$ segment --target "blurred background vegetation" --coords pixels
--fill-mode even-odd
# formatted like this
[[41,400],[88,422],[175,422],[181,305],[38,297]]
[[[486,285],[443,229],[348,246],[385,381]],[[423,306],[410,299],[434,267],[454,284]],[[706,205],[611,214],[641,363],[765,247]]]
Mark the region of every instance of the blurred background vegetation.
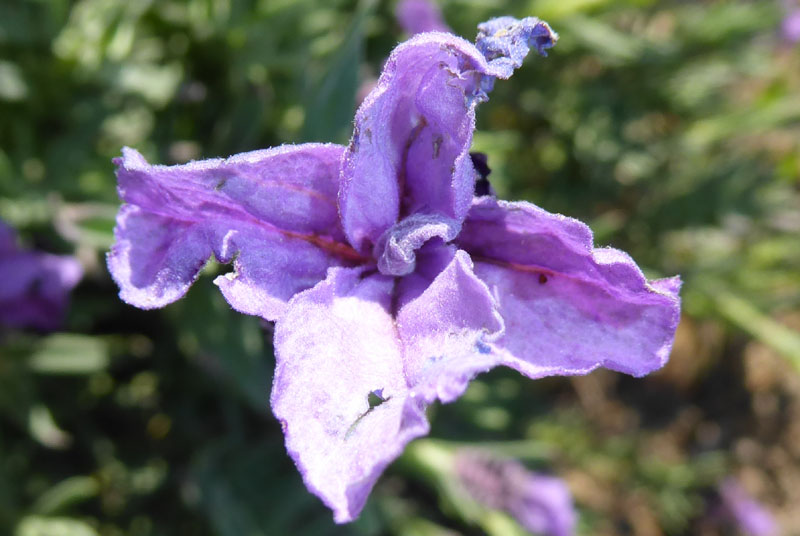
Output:
[[0,5],[0,217],[16,227],[27,247],[78,255],[86,270],[61,333],[4,332],[0,337],[0,533],[21,536],[211,535],[230,536],[350,534],[375,535],[515,534],[519,527],[497,512],[477,512],[465,503],[440,461],[461,446],[481,445],[567,479],[580,511],[580,534],[731,534],[713,523],[714,487],[729,474],[773,511],[786,534],[800,534],[800,158],[800,49],[781,38],[782,5],[776,1],[562,0],[444,0],[440,4],[453,31],[472,40],[477,22],[502,14],[540,16],[561,34],[559,44],[546,59],[533,57],[481,107],[474,149],[488,153],[492,182],[501,197],[526,200],[591,223],[598,243],[626,249],[653,277],[678,273],[684,278],[684,315],[669,366],[644,380],[600,370],[586,377],[531,381],[501,369],[480,377],[459,402],[432,408],[433,439],[415,443],[383,476],[358,523],[338,528],[320,502],[306,491],[284,448],[280,428],[267,407],[273,361],[269,326],[232,312],[205,275],[184,300],[159,311],[139,311],[120,302],[104,264],[118,203],[111,160],[124,144],[139,148],[151,162],[175,163],[300,141],[347,141],[358,87],[380,71],[382,61],[403,36],[393,16],[394,3],[350,0],[4,0]]

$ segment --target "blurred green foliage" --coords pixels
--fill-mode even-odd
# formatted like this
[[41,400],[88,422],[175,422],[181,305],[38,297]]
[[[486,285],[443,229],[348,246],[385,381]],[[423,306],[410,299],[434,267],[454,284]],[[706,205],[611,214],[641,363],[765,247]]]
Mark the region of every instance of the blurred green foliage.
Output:
[[388,3],[367,0],[140,0],[6,0],[0,4],[0,216],[18,228],[26,245],[79,256],[88,274],[76,292],[63,334],[3,333],[0,342],[0,533],[27,536],[354,534],[377,535],[513,534],[521,529],[503,514],[481,510],[464,496],[448,465],[456,448],[476,445],[565,477],[577,499],[581,534],[713,534],[708,518],[716,482],[733,471],[777,513],[787,533],[800,532],[800,447],[800,138],[800,51],[780,41],[778,1],[562,0],[446,0],[441,6],[454,31],[471,39],[478,22],[500,14],[538,15],[562,35],[548,59],[532,58],[481,107],[474,149],[488,153],[492,182],[502,198],[522,198],[591,223],[597,242],[626,249],[654,276],[682,274],[685,315],[671,363],[652,378],[636,380],[600,371],[585,378],[529,381],[503,370],[480,377],[460,402],[431,410],[435,439],[418,441],[382,478],[358,523],[337,528],[327,510],[305,488],[282,447],[282,435],[267,406],[272,366],[269,325],[232,313],[210,283],[213,264],[185,300],[160,311],[139,312],[120,302],[103,264],[118,204],[111,160],[124,144],[137,147],[153,162],[172,163],[309,140],[347,142],[358,87],[379,72],[383,60],[401,37]]

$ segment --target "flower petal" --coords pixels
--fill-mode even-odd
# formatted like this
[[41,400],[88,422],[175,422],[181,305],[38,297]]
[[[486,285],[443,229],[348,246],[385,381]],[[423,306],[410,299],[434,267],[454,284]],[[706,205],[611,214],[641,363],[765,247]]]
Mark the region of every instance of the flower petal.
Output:
[[[320,247],[319,243],[293,238],[291,234],[275,233],[265,234],[258,228],[241,230],[231,235],[229,251],[239,251],[233,262],[235,271],[217,277],[214,281],[232,307],[242,313],[260,316],[269,320],[276,320],[283,312],[289,299],[298,292],[312,287],[324,277],[328,267],[337,265],[348,259],[346,251],[340,258],[331,250],[338,246],[334,243],[328,243],[326,248]],[[218,255],[219,260],[230,261],[229,253],[225,256]]]
[[240,311],[273,320],[280,316],[289,297],[324,278],[327,266],[347,264],[361,258],[346,243],[339,225],[336,201],[338,166],[343,148],[335,145],[306,144],[245,153],[226,159],[205,160],[178,166],[149,165],[139,153],[125,147],[122,159],[116,159],[120,198],[127,203],[120,211],[115,232],[116,242],[108,257],[109,269],[120,287],[122,300],[142,308],[161,307],[183,296],[212,253],[223,263],[235,259],[235,273],[218,279],[217,283],[232,306]]
[[343,161],[342,182],[339,200],[343,226],[350,241],[359,251],[368,251],[383,233],[401,217],[416,212],[441,215],[461,220],[467,211],[475,175],[468,154],[474,127],[474,109],[477,101],[472,97],[487,63],[473,45],[455,35],[427,32],[398,46],[387,61],[377,86],[367,97],[356,114],[354,134]]
[[722,502],[722,514],[737,525],[743,533],[749,536],[773,536],[779,533],[777,522],[767,508],[748,495],[744,488],[732,477],[728,477],[719,485],[718,489]]
[[[18,328],[33,328],[44,331],[59,329],[68,305],[70,292],[81,279],[83,271],[79,262],[73,257],[36,252],[18,251],[9,248],[0,258],[0,325]],[[10,235],[14,239],[13,230]]]
[[521,20],[506,16],[492,19],[478,25],[479,32],[476,41],[476,46],[487,59],[490,67],[490,74],[495,77],[503,79],[509,78],[517,68],[521,66],[531,47],[535,48],[540,55],[547,56],[546,50],[553,47],[558,39],[558,35],[553,31],[547,23],[535,17],[527,17]]
[[601,366],[638,376],[644,375],[663,366],[668,358],[679,319],[678,278],[649,282],[627,254],[610,248],[594,249],[590,229],[580,221],[549,213],[529,203],[508,203],[485,197],[476,200],[456,243],[470,254],[475,262],[475,273],[488,285],[498,302],[506,327],[505,335],[491,345],[505,355],[506,364],[533,378],[557,374],[563,375],[582,374]]
[[505,18],[490,21],[480,26],[479,47],[451,34],[435,32],[420,34],[397,47],[388,60],[378,83],[357,111],[353,137],[344,157],[339,202],[343,228],[351,244],[360,252],[368,252],[388,228],[400,219],[416,213],[446,217],[461,222],[468,211],[477,176],[468,153],[475,124],[475,106],[486,99],[496,77],[509,78],[533,44],[541,53],[558,38],[545,23],[533,18],[521,20]]
[[[499,356],[492,353],[489,343],[502,333],[503,323],[489,289],[473,274],[471,261],[466,253],[448,248],[451,258],[447,265],[439,272],[422,293],[405,303],[397,314],[397,329],[403,343],[405,375],[414,395],[429,403],[437,399],[447,403],[462,395],[472,377],[499,364]],[[421,257],[421,262],[441,263],[441,258]]]
[[143,309],[161,307],[178,299],[183,296],[211,255],[211,248],[208,240],[205,225],[176,221],[172,218],[148,212],[136,205],[123,205],[118,213],[115,231],[115,242],[107,258],[110,273],[120,288],[120,296],[123,301]]
[[788,43],[792,44],[800,42],[800,8],[795,8],[786,15],[781,24],[781,32],[783,37]]
[[455,466],[457,478],[470,496],[478,502],[490,508],[506,511],[528,530],[536,534],[551,536],[570,536],[575,533],[576,515],[571,494],[565,482],[558,478],[532,472],[516,460],[496,458],[485,452],[467,449],[462,449],[457,452]]
[[[393,279],[378,274],[366,275],[363,269],[332,268],[326,280],[292,298],[285,316],[276,324],[275,339],[277,366],[271,399],[273,412],[283,425],[287,448],[302,474],[307,487],[321,498],[334,512],[335,520],[340,523],[353,520],[361,510],[372,487],[384,468],[399,455],[409,441],[428,432],[428,425],[419,402],[409,398],[403,371],[401,347],[390,311]],[[369,400],[371,395],[383,402],[373,407]]]
[[518,491],[508,502],[508,511],[524,527],[534,533],[550,536],[571,536],[575,533],[576,515],[571,493],[565,482],[559,478],[525,471],[508,476]]
[[415,214],[405,218],[386,231],[377,242],[374,249],[374,255],[378,260],[378,268],[383,275],[400,276],[408,275],[413,272],[416,266],[416,251],[430,240],[437,238],[445,242],[451,241],[457,234],[460,228],[460,222],[450,218],[421,214]]

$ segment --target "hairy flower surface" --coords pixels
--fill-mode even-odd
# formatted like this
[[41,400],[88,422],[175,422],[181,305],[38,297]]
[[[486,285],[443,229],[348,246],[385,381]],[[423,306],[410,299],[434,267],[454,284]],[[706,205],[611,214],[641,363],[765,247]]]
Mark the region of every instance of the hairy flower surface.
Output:
[[499,201],[490,196],[473,196],[477,173],[469,153],[477,108],[497,79],[509,78],[532,46],[543,54],[557,39],[547,24],[533,18],[518,20],[506,17],[480,24],[476,45],[448,33],[423,33],[398,46],[391,55],[376,86],[356,113],[354,134],[348,147],[326,144],[286,146],[172,167],[149,165],[139,153],[126,147],[116,163],[122,201],[108,264],[126,302],[142,308],[161,307],[183,296],[211,255],[222,263],[233,262],[234,271],[214,280],[233,309],[276,322],[274,341],[277,363],[271,398],[272,410],[282,424],[288,449],[309,488],[333,510],[336,522],[347,522],[358,516],[376,479],[409,441],[430,431],[424,408],[435,400],[449,402],[461,395],[474,375],[503,364],[534,378],[557,374],[581,374],[602,366],[639,376],[661,367],[667,360],[679,316],[678,278],[648,282],[634,262],[619,250],[593,248],[591,230],[579,221],[549,213],[529,203]]
[[12,228],[0,220],[0,324],[12,328],[31,328],[43,331],[52,331],[60,326],[68,304],[70,291],[79,281],[84,273],[76,258],[19,249],[16,242],[16,234]]

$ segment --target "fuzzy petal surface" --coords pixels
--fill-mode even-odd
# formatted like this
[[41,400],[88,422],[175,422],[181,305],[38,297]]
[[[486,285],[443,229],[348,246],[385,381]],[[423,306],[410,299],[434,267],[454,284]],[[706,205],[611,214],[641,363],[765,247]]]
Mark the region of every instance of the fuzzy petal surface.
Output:
[[350,243],[360,252],[368,252],[385,232],[400,219],[415,213],[445,217],[461,223],[469,208],[477,175],[469,155],[475,123],[475,107],[486,98],[496,78],[509,78],[532,47],[541,53],[558,39],[548,25],[534,18],[519,20],[506,17],[489,21],[479,26],[478,47],[450,33],[432,32],[420,34],[397,47],[388,59],[378,83],[356,112],[354,133],[343,161],[339,204],[343,227]]
[[540,55],[547,56],[546,50],[553,47],[557,41],[558,36],[547,23],[535,17],[527,17],[521,20],[506,16],[492,19],[478,25],[478,34],[476,38],[476,46],[486,58],[489,63],[491,75],[498,78],[505,79],[509,78],[517,68],[521,67],[523,61],[529,52],[530,48],[535,48]]
[[475,201],[456,244],[470,254],[475,264],[475,273],[486,283],[496,299],[505,324],[505,334],[491,345],[504,355],[504,363],[531,377],[583,374],[601,366],[641,377],[663,366],[668,358],[679,320],[680,300],[678,296],[679,282],[678,278],[649,282],[627,254],[611,248],[594,248],[590,228],[577,220],[549,213],[527,202],[510,203],[484,197]]
[[450,250],[451,259],[441,272],[437,274],[421,294],[406,303],[399,311],[397,317],[397,330],[403,343],[405,376],[414,396],[421,397],[427,404],[437,400],[447,403],[461,396],[473,377],[492,368],[500,363],[498,356],[492,353],[488,344],[502,333],[503,323],[489,289],[473,272],[473,265],[466,252]]
[[[274,340],[277,363],[271,399],[273,412],[282,424],[289,453],[297,465],[308,488],[317,495],[333,510],[335,520],[340,523],[353,520],[361,510],[372,487],[385,467],[398,456],[409,441],[428,432],[428,425],[419,402],[409,398],[403,369],[402,348],[390,310],[393,279],[377,274],[364,276],[362,269],[333,268],[323,282],[293,298],[285,316],[277,323]],[[379,393],[384,402],[371,408],[369,400],[370,394]]]
[[350,242],[358,251],[368,251],[385,231],[402,217],[415,212],[440,215],[459,220],[465,215],[471,198],[474,173],[468,154],[474,128],[474,109],[477,102],[473,97],[487,62],[473,45],[454,35],[442,33],[421,34],[398,46],[387,61],[378,83],[356,113],[354,134],[344,159],[339,200],[343,226]]
[[[474,276],[467,254],[441,244],[437,250],[423,253],[420,279],[429,279],[419,293],[414,286],[402,286],[393,278],[359,268],[332,268],[324,281],[292,298],[286,315],[277,322],[275,336],[277,366],[272,395],[272,410],[283,425],[287,448],[310,490],[319,496],[333,511],[336,522],[348,522],[358,516],[373,485],[387,465],[399,455],[410,440],[428,433],[429,426],[424,413],[425,406],[437,399],[448,403],[462,394],[471,378],[499,363],[485,343],[502,331],[502,322],[487,287]],[[412,293],[396,317],[391,313],[399,291]],[[379,405],[370,404],[370,397],[380,399]]]
[[449,242],[454,239],[460,228],[461,222],[453,219],[440,216],[421,214],[415,214],[405,218],[386,231],[378,241],[374,249],[374,255],[378,260],[378,268],[384,275],[403,276],[413,273],[416,267],[416,252],[427,242],[434,239],[439,239],[444,242]]
[[216,282],[231,305],[239,311],[273,320],[281,315],[289,298],[324,278],[328,266],[354,263],[361,258],[347,244],[338,222],[336,195],[338,184],[338,166],[343,148],[335,145],[305,144],[244,153],[225,159],[204,160],[176,166],[149,165],[136,150],[124,148],[122,158],[116,159],[120,196],[125,203],[118,216],[114,244],[108,257],[109,270],[121,289],[120,296],[127,302],[141,308],[161,307],[183,296],[211,255],[224,263],[234,261],[235,272],[219,278]]

